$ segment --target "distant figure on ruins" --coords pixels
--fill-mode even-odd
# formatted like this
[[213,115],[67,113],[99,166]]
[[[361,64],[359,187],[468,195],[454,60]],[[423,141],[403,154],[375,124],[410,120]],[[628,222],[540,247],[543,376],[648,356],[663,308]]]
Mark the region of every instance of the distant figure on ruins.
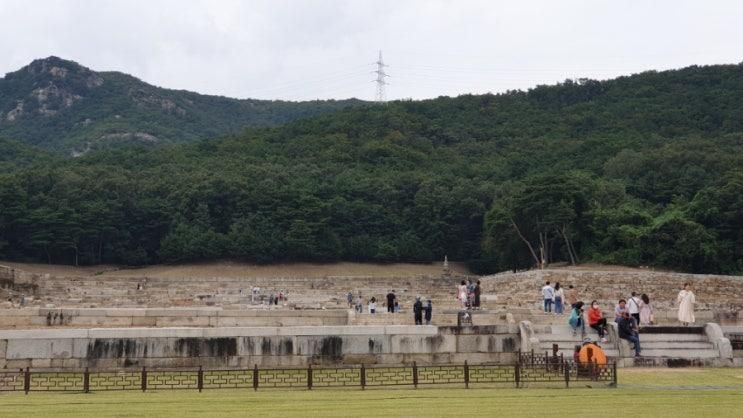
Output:
[[399,303],[396,298],[394,304],[394,311],[395,313],[399,313],[401,308]]
[[396,291],[392,290],[386,295],[386,300],[387,312],[390,313],[394,313],[395,311],[396,297],[395,292]]
[[561,287],[559,282],[556,282],[554,289],[554,312],[557,314],[563,314],[564,291]]
[[587,314],[588,318],[588,322],[589,326],[597,331],[602,343],[608,341],[605,337],[606,334],[607,322],[601,310],[597,301],[593,300]]
[[428,299],[426,305],[424,309],[424,314],[426,326],[431,324],[432,314],[432,303],[431,299]]
[[570,285],[569,285],[568,289],[565,295],[566,301],[567,304],[571,306],[571,310],[572,309],[579,299],[578,291],[574,288],[572,284]]
[[652,307],[650,303],[649,295],[643,293],[641,296],[640,309],[640,325],[642,326],[653,325],[655,321]]
[[420,296],[416,297],[416,300],[413,305],[413,309],[415,324],[418,325],[422,325],[423,306],[421,300]]
[[630,314],[635,320],[638,325],[640,324],[640,304],[641,302],[635,291],[632,291],[630,297],[627,302],[627,309]]
[[457,289],[457,299],[459,299],[461,304],[462,308],[465,309],[467,308],[467,304],[468,292],[466,283],[463,279]]
[[376,298],[374,297],[373,296],[370,300],[368,307],[370,315],[371,314],[375,314],[376,312]]
[[679,305],[678,318],[681,323],[685,326],[695,322],[694,310],[695,296],[690,287],[690,283],[685,283],[683,289],[678,293],[677,302]]
[[554,290],[549,281],[547,281],[545,286],[542,289],[542,294],[544,302],[544,313],[552,313],[552,306],[554,298]]
[[353,295],[351,291],[349,291],[347,295],[347,304],[348,302],[349,309],[353,307]]
[[356,312],[359,313],[363,313],[363,302],[361,294],[358,295],[356,302]]
[[481,303],[481,282],[482,281],[478,280],[474,288],[474,300],[473,305],[475,309],[480,309]]

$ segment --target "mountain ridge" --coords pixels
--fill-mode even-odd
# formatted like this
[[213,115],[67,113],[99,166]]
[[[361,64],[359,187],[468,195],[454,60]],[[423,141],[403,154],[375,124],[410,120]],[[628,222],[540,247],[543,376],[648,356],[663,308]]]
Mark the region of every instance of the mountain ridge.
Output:
[[19,70],[8,73],[0,81],[0,136],[43,148],[73,155],[79,155],[93,149],[135,142],[150,144],[186,142],[238,132],[248,126],[266,127],[365,103],[358,99],[296,102],[243,99],[201,94],[185,90],[166,89],[149,84],[131,75],[116,71],[97,72],[77,63],[54,56],[33,61]]

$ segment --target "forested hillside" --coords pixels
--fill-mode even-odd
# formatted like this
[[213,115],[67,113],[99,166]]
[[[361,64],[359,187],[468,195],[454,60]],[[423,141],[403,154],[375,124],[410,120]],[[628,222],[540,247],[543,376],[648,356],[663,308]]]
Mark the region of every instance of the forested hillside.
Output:
[[272,128],[253,129],[228,137],[154,149],[136,146],[91,153],[75,160],[46,156],[38,163],[21,158],[0,175],[0,258],[48,261],[58,263],[117,263],[136,264],[222,258],[234,258],[264,262],[283,260],[326,260],[423,261],[442,259],[466,260],[479,272],[528,267],[542,262],[569,261],[661,266],[685,271],[743,273],[743,65],[728,65],[646,73],[603,82],[582,80],[502,94],[401,102],[349,109]]
[[183,142],[220,136],[233,132],[238,132],[247,126],[272,126],[301,118],[314,116],[363,103],[357,100],[296,102],[234,99],[159,88],[143,82],[129,75],[117,72],[95,72],[74,62],[54,57],[36,60],[29,65],[0,79],[0,136],[63,153],[77,155],[96,149],[118,147],[136,143],[152,145],[166,143]]

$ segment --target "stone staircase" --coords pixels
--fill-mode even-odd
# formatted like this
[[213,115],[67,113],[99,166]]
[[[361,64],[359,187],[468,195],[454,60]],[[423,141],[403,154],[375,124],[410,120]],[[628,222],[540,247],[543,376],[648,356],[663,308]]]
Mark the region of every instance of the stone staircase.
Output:
[[[606,343],[599,343],[609,359],[615,361],[621,366],[664,366],[671,367],[694,366],[711,366],[732,365],[733,355],[729,340],[723,336],[721,328],[716,324],[708,324],[701,326],[680,327],[676,326],[654,326],[644,327],[639,331],[642,350],[640,357],[635,357],[631,342],[618,338],[616,324],[610,321]],[[573,336],[571,327],[567,325],[533,325],[527,321],[521,322],[522,351],[534,350],[535,354],[553,354],[553,346],[557,345],[557,354],[571,359],[576,346],[583,342],[579,331],[577,336]],[[585,337],[592,341],[599,341],[597,333],[592,328],[587,328]]]
[[608,357],[612,358],[616,358],[620,356],[615,343],[616,337],[607,334],[607,343],[602,343],[596,331],[591,328],[586,328],[585,336],[581,336],[580,329],[574,337],[570,325],[542,325],[534,328],[540,343],[533,347],[536,352],[542,354],[546,352],[553,355],[553,347],[556,343],[558,348],[557,355],[562,355],[567,359],[572,359],[574,349],[576,345],[580,346],[585,339],[589,339],[593,342],[597,342],[599,346],[603,349]]

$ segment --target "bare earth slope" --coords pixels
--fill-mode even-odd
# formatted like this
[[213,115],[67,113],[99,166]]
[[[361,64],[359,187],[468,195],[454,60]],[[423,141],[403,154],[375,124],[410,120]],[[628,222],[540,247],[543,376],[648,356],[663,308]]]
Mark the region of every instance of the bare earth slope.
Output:
[[[239,278],[260,277],[314,277],[337,276],[398,276],[437,275],[442,273],[442,263],[421,264],[405,263],[382,264],[374,263],[354,263],[348,262],[321,264],[307,263],[294,263],[263,265],[229,261],[172,265],[158,265],[139,268],[123,268],[115,266],[96,266],[84,267],[6,262],[0,261],[0,265],[8,266],[31,273],[48,274],[55,276],[90,276],[104,274],[108,276],[167,278],[235,277]],[[450,268],[453,273],[470,274],[463,263],[450,263]]]

